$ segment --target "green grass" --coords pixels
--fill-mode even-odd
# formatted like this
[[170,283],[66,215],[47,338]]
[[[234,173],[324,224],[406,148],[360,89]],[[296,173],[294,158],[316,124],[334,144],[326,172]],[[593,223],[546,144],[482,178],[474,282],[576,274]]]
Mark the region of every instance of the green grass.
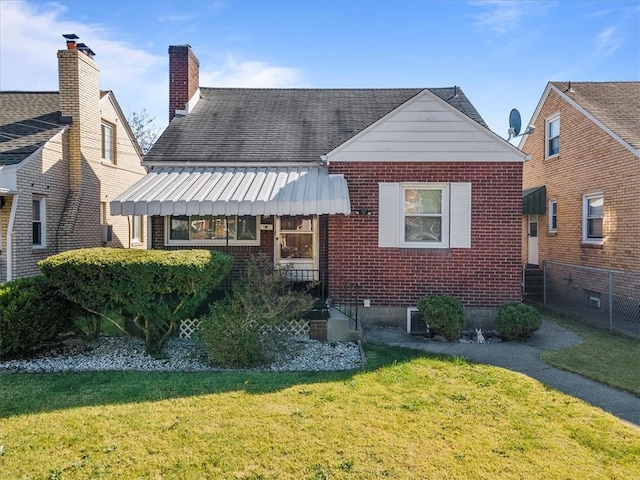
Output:
[[546,318],[558,324],[579,334],[584,342],[578,346],[567,349],[543,352],[541,359],[552,366],[579,374],[586,377],[631,393],[640,397],[640,340],[616,334],[590,325],[568,316],[564,316],[547,311],[543,311]]
[[237,372],[193,373],[150,373],[0,374],[0,479],[35,479],[359,479],[382,478],[409,479],[624,479],[640,477],[640,430],[573,397],[561,393],[523,375],[494,367],[398,348],[366,346],[367,369],[347,372],[295,373]]

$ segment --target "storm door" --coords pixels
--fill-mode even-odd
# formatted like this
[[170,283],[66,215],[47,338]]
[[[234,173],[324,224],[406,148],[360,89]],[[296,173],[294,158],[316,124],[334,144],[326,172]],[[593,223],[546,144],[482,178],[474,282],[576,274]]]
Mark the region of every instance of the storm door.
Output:
[[275,245],[275,260],[276,266],[286,265],[290,264],[295,272],[295,279],[301,281],[310,281],[318,278],[318,216],[304,215],[302,216],[284,216],[276,218]]

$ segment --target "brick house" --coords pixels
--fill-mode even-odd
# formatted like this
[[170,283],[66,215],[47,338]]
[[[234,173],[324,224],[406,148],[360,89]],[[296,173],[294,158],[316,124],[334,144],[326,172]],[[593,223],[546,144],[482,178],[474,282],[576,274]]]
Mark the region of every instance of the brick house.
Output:
[[93,52],[73,35],[67,35],[67,49],[58,51],[59,92],[4,91],[0,96],[0,282],[38,274],[37,262],[53,254],[70,249],[101,246],[147,248],[142,217],[111,216],[109,201],[145,175],[147,170],[141,165],[141,151],[112,91],[101,91],[99,87],[99,66],[93,59]]
[[530,155],[523,168],[523,180],[524,198],[522,228],[523,232],[522,263],[541,267],[544,260],[575,265],[640,273],[640,176],[640,82],[549,82],[531,119],[535,132],[522,138],[519,148]]
[[320,280],[334,305],[343,302],[347,292],[357,289],[361,322],[405,326],[408,312],[424,294],[452,293],[462,301],[469,321],[489,321],[500,303],[520,299],[521,190],[523,153],[491,132],[459,87],[419,89],[265,89],[199,88],[198,61],[188,45],[170,46],[170,124],[143,160],[150,173],[111,203],[114,214],[151,216],[151,249],[204,248],[227,250],[241,267],[244,259],[258,253],[272,257],[275,264],[292,264],[299,280]]

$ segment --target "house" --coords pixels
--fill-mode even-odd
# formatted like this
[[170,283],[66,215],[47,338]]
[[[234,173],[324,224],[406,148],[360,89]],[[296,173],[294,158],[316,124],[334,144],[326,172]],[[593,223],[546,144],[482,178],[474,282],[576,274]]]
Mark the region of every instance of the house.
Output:
[[58,51],[59,69],[59,92],[0,91],[0,282],[38,274],[38,261],[53,254],[70,249],[101,246],[147,248],[142,217],[112,216],[108,206],[111,199],[144,176],[146,171],[141,164],[141,152],[113,93],[99,89],[99,66],[93,59],[93,52],[86,45],[76,42],[77,36],[71,34],[67,36],[67,49]]
[[479,323],[490,320],[501,302],[521,299],[520,274],[522,152],[491,132],[460,88],[368,89],[272,89],[200,88],[198,72],[199,63],[189,45],[169,46],[170,124],[143,160],[149,175],[111,202],[113,212],[125,215],[150,215],[152,249],[200,248],[224,249],[235,257],[237,267],[252,254],[272,256],[275,265],[291,264],[299,280],[319,280],[334,306],[355,299],[361,322],[405,326],[408,312],[424,294],[454,294],[464,305],[468,319]]
[[523,168],[523,231],[522,264],[529,267],[525,271],[525,294],[534,291],[536,267],[546,267],[547,303],[571,305],[571,312],[599,316],[611,330],[619,320],[628,332],[640,317],[640,244],[637,239],[640,234],[640,82],[548,82],[532,117],[533,133],[522,137],[519,148],[530,155]]
[[527,235],[527,241],[523,243],[522,263],[541,267],[544,260],[584,266],[635,272],[640,272],[640,243],[636,240],[640,234],[640,82],[549,82],[531,119],[536,131],[521,138],[519,148],[530,155],[523,168],[524,209],[523,230]]

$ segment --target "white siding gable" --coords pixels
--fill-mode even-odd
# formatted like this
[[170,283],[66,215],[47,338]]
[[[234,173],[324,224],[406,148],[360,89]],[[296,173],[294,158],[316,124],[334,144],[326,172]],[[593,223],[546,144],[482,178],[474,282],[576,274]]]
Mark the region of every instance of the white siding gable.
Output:
[[327,161],[427,162],[524,161],[525,155],[503,139],[463,114],[428,90],[425,90],[328,154]]

